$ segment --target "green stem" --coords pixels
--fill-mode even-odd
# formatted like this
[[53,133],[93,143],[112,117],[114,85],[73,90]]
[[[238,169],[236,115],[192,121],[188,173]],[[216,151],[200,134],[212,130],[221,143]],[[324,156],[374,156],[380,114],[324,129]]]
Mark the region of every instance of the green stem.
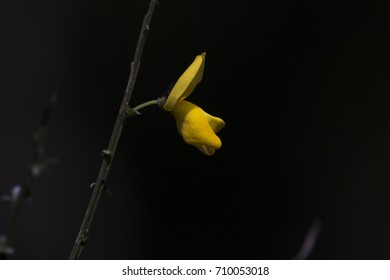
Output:
[[122,132],[124,121],[127,117],[128,106],[134,87],[139,68],[141,63],[140,59],[143,51],[147,36],[150,29],[150,23],[157,0],[151,0],[141,28],[135,53],[133,62],[131,64],[130,76],[128,82],[116,120],[110,139],[107,150],[102,150],[103,159],[97,181],[94,185],[93,193],[77,237],[70,254],[69,259],[79,259],[83,249],[89,237],[89,230],[93,219],[102,193],[105,188],[105,184],[117,147]]
[[152,100],[147,102],[146,102],[139,105],[133,108],[132,109],[132,110],[137,111],[146,107],[153,105],[159,105],[158,100]]

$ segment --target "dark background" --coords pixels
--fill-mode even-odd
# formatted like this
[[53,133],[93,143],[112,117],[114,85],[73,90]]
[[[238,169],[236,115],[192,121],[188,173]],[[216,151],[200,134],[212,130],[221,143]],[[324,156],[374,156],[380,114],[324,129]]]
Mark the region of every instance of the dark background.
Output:
[[[320,221],[322,228],[309,259],[390,259],[390,96],[390,11],[385,2],[367,1],[350,3],[339,1],[253,1],[160,0],[154,15],[131,105],[157,98],[178,78],[198,54],[207,51],[206,65],[203,80],[188,100],[199,105],[206,111],[225,120],[226,126],[219,134],[224,146],[210,158],[182,141],[171,115],[152,107],[143,110],[143,115],[129,120],[123,133],[107,183],[112,195],[103,194],[92,225],[90,239],[81,257],[85,259],[291,259],[297,254],[313,221]],[[12,259],[64,259],[68,258],[92,192],[90,184],[95,181],[101,164],[100,150],[106,148],[129,75],[130,66],[148,1],[50,1],[2,0],[0,6],[0,195],[7,194],[21,179],[33,151],[33,137],[50,94],[57,88],[60,96],[50,118],[45,153],[47,157],[59,159],[60,163],[34,181],[32,198],[25,207],[17,228]],[[0,234],[4,233],[11,204],[0,201]]]

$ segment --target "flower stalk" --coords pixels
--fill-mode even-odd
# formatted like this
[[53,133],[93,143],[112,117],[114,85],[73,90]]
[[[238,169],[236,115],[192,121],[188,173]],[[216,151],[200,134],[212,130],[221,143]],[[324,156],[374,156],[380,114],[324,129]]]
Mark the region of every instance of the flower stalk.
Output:
[[135,114],[137,115],[141,113],[138,111],[146,107],[154,105],[159,105],[159,100],[157,99],[158,100],[153,100],[145,102],[133,108],[129,108],[127,113],[128,113],[129,116],[131,116]]
[[122,101],[116,120],[107,149],[102,151],[103,159],[96,183],[94,185],[94,189],[88,207],[78,234],[70,254],[69,259],[79,259],[86,243],[89,237],[90,230],[90,226],[94,217],[102,193],[105,188],[105,184],[118,144],[123,128],[125,119],[128,117],[128,112],[130,108],[128,104],[131,98],[141,62],[141,57],[150,28],[150,24],[157,0],[151,0],[141,28],[135,53],[134,58],[131,64],[130,76],[128,82]]

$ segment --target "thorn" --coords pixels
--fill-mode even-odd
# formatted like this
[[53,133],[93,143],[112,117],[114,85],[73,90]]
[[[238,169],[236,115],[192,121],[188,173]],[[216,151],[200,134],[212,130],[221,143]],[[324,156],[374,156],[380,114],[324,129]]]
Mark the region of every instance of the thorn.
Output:
[[101,155],[102,153],[103,158],[107,159],[109,161],[111,158],[111,154],[112,154],[110,150],[105,150],[107,149],[103,150],[102,149]]
[[[104,189],[111,197],[112,194],[110,190],[106,187],[104,186],[103,190]],[[90,184],[90,188],[92,188],[96,186],[96,182]]]
[[89,231],[87,228],[81,235],[81,236],[80,240],[81,239],[80,243],[83,247],[84,246],[89,238]]
[[112,194],[110,190],[106,187],[104,187],[104,190],[109,194],[107,195],[112,196]]

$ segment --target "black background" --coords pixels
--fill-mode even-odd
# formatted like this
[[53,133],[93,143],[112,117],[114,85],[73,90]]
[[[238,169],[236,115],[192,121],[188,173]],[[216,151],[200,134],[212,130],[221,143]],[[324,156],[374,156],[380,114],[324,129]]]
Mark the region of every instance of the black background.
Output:
[[[204,78],[188,100],[199,105],[206,111],[225,120],[226,126],[219,134],[224,146],[210,158],[182,141],[171,115],[152,107],[144,110],[143,115],[129,120],[123,133],[107,184],[113,195],[104,194],[92,225],[90,239],[81,257],[85,259],[291,259],[299,250],[307,232],[315,220],[321,221],[322,227],[310,259],[388,259],[390,255],[390,133],[390,55],[390,11],[385,2],[301,1],[252,1],[160,0],[154,14],[131,104],[133,106],[158,97],[178,78],[198,54],[207,51]],[[19,182],[31,157],[33,138],[49,96],[56,87],[60,95],[49,122],[45,156],[58,159],[61,163],[35,180],[32,199],[25,207],[17,228],[12,259],[67,259],[91,196],[90,184],[96,180],[101,161],[100,151],[106,147],[127,82],[136,44],[148,1],[50,1],[2,0],[0,6],[0,135],[0,195],[6,194]],[[10,203],[0,201],[0,234],[4,232],[10,208]]]

